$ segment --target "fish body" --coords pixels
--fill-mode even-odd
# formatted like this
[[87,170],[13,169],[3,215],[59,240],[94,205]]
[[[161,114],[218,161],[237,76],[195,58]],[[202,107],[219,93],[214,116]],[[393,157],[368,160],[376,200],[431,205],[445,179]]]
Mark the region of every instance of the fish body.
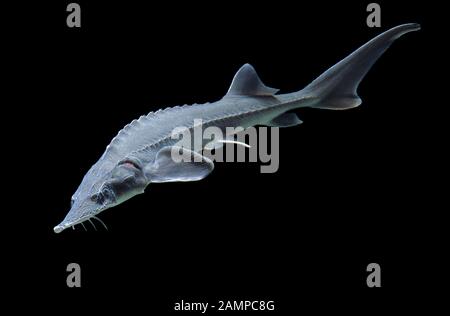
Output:
[[[251,65],[246,63],[237,72],[226,95],[218,102],[171,107],[144,115],[124,127],[110,143],[101,157],[86,174],[77,190],[72,197],[71,209],[62,222],[53,228],[56,233],[90,219],[102,211],[121,203],[134,196],[143,193],[145,188],[151,183],[200,180],[207,176],[214,168],[213,162],[202,154],[199,148],[181,148],[176,146],[178,139],[173,137],[173,130],[181,126],[188,130],[194,130],[197,120],[201,120],[203,129],[212,126],[219,128],[228,137],[226,129],[230,127],[241,127],[246,128],[257,125],[285,127],[301,124],[301,120],[293,113],[286,113],[294,109],[305,107],[339,110],[354,108],[362,103],[356,91],[361,80],[374,63],[392,43],[396,39],[406,33],[420,29],[418,24],[411,23],[395,27],[379,35],[330,68],[305,88],[296,92],[284,94],[277,94],[278,90],[264,85]],[[183,158],[194,158],[176,162],[172,158],[175,149]],[[201,149],[206,145],[206,141],[202,144]]]

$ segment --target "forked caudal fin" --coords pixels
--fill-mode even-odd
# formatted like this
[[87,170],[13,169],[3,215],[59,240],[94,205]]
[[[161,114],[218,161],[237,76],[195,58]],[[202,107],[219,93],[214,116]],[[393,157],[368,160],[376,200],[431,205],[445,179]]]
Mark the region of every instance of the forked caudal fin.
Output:
[[313,97],[317,97],[321,100],[312,107],[326,109],[335,109],[335,110],[352,108],[358,106],[362,102],[357,93],[357,89],[360,82],[376,61],[397,38],[409,32],[419,30],[421,25],[414,23],[410,23],[397,26],[379,35],[327,70],[304,89],[301,91]]

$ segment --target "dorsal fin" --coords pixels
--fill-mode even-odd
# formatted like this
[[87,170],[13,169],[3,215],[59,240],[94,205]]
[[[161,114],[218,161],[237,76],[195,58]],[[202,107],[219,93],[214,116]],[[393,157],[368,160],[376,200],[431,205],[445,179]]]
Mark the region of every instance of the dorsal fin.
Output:
[[257,74],[255,70],[251,65],[247,63],[242,66],[235,75],[228,91],[226,95],[237,95],[270,96],[276,94],[279,90],[265,86],[260,79]]

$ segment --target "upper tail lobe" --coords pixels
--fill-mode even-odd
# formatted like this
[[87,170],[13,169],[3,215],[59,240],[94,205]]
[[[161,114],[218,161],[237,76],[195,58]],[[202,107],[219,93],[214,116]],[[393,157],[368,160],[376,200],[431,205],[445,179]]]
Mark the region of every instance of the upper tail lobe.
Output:
[[319,99],[314,108],[333,109],[346,109],[358,106],[362,102],[357,93],[358,85],[365,75],[376,61],[398,37],[409,32],[419,30],[421,25],[414,23],[410,23],[397,26],[379,35],[365,44],[348,56],[326,71],[301,91]]

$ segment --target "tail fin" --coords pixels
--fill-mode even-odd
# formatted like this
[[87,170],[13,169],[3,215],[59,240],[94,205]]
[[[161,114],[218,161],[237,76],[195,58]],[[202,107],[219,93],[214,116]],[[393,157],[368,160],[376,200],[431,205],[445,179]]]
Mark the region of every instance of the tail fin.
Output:
[[421,25],[414,23],[410,23],[397,26],[379,35],[361,47],[326,71],[305,88],[303,91],[307,93],[320,98],[320,101],[313,107],[325,109],[347,109],[355,107],[361,104],[361,100],[357,94],[357,89],[360,82],[375,62],[397,38],[409,32],[419,30]]

